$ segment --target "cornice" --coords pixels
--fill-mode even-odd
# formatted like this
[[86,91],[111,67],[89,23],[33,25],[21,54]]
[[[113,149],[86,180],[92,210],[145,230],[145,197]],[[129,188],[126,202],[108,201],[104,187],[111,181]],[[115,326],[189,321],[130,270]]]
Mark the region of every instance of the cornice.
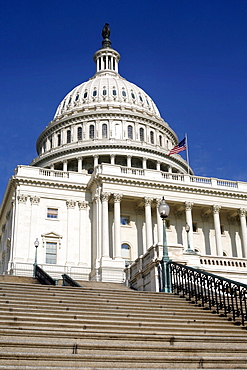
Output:
[[143,187],[155,189],[173,191],[177,191],[183,193],[197,194],[211,196],[239,199],[242,200],[247,200],[247,194],[235,191],[236,192],[230,191],[225,191],[221,189],[220,190],[207,188],[200,188],[182,184],[172,184],[161,182],[155,182],[150,180],[134,179],[123,178],[104,175],[102,174],[98,174],[102,182],[114,183],[120,185],[142,186]]
[[33,186],[46,187],[58,189],[73,190],[80,191],[84,191],[87,189],[87,185],[76,184],[64,182],[60,182],[51,180],[34,179],[26,178],[16,178],[14,182],[18,185],[28,185]]
[[167,153],[162,152],[160,148],[144,147],[140,146],[136,146],[136,141],[132,144],[128,143],[124,144],[120,144],[116,142],[114,143],[105,143],[95,144],[95,141],[94,144],[76,147],[69,144],[65,147],[58,147],[61,149],[57,150],[54,147],[52,151],[46,153],[40,157],[36,157],[31,164],[35,166],[41,166],[48,161],[58,159],[62,162],[62,157],[70,154],[71,153],[75,153],[75,155],[82,152],[88,152],[90,156],[91,151],[99,150],[99,151],[103,150],[112,149],[129,150],[133,150],[139,152],[150,153],[158,156],[167,160],[169,157],[169,161],[165,162],[168,164],[173,164],[171,163],[177,164],[182,167],[187,172],[187,164],[180,156],[178,157],[170,156],[168,157]]

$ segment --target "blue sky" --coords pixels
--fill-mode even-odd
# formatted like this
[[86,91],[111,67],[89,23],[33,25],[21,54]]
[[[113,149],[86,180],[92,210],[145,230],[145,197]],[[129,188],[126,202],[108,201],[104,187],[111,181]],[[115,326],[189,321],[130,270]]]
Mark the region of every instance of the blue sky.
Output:
[[29,164],[36,155],[35,146],[37,137],[51,120],[60,101],[72,88],[91,77],[95,72],[95,66],[91,56],[101,47],[101,31],[105,22],[110,23],[112,47],[121,53],[120,74],[146,91],[156,103],[163,117],[182,140],[184,133],[188,133],[190,164],[196,175],[243,181],[247,181],[246,158],[247,114],[247,0],[164,0],[160,1],[72,0],[10,0],[1,2],[0,27],[1,36],[0,41],[1,52],[0,65],[1,87],[0,97],[1,115],[0,168],[0,198],[2,198],[8,180],[18,164]]

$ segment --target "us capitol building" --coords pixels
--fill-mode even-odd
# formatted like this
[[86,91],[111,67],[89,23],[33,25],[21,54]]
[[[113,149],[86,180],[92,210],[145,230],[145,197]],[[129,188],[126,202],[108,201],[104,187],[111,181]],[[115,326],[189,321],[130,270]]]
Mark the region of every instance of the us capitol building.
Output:
[[[29,166],[19,165],[8,184],[2,204],[0,216],[0,273],[32,276],[36,246],[38,264],[55,278],[65,272],[77,279],[123,282],[125,266],[136,260],[140,264],[151,250],[155,251],[150,261],[157,264],[160,257],[159,252],[163,242],[162,220],[159,215],[158,206],[163,195],[170,208],[170,213],[166,223],[169,255],[173,260],[246,282],[247,278],[247,238],[246,225],[247,203],[247,183],[196,176],[183,158],[179,154],[169,155],[170,150],[179,143],[176,134],[162,118],[154,102],[144,90],[120,76],[118,69],[120,54],[111,47],[109,27],[107,23],[102,32],[102,48],[95,52],[93,59],[96,65],[96,75],[71,90],[60,103],[53,119],[38,137],[36,146],[38,155]],[[187,253],[187,236],[190,241],[190,248],[196,253]],[[186,233],[186,223],[189,227]]]

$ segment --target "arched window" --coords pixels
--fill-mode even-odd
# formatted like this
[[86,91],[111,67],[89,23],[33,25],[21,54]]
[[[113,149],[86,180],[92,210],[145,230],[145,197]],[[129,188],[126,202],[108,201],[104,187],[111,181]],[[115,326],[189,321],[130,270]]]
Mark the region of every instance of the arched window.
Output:
[[84,95],[84,99],[87,98],[87,92],[85,92]]
[[124,90],[122,90],[122,96],[125,97],[126,97],[126,91]]
[[67,143],[71,143],[71,130],[67,130]]
[[57,136],[57,145],[60,146],[61,144],[61,134],[60,132]]
[[142,128],[141,127],[139,131],[140,137],[140,141],[144,141],[144,129]]
[[82,127],[81,126],[77,128],[77,140],[79,140],[77,141],[82,140]]
[[95,97],[97,96],[97,90],[95,89],[92,94],[94,98]]
[[159,135],[159,145],[162,146],[162,135]]
[[130,246],[126,243],[123,243],[121,246],[121,256],[125,261],[125,265],[128,265],[131,260],[131,250]]
[[130,125],[128,125],[128,137],[129,139],[133,139],[133,127]]
[[102,138],[107,138],[107,124],[103,124],[102,127]]
[[112,92],[113,96],[116,96],[117,94],[117,93],[116,89],[113,89]]
[[107,94],[107,90],[105,89],[104,88],[102,92],[103,96],[106,96]]
[[90,139],[94,139],[94,125],[90,125],[89,128],[89,137]]
[[150,140],[151,144],[154,144],[154,133],[152,130],[150,133]]
[[49,139],[50,143],[50,148],[53,148],[53,138],[51,135]]

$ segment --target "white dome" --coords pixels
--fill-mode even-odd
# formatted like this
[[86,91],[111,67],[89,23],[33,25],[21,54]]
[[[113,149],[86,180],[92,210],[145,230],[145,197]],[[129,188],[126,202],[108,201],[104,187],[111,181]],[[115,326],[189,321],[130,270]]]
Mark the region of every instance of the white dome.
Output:
[[54,119],[58,118],[72,111],[92,105],[99,104],[102,108],[110,104],[119,106],[119,103],[124,106],[130,106],[133,108],[137,107],[154,115],[160,117],[160,114],[153,100],[139,87],[123,78],[117,73],[112,71],[108,72],[105,71],[96,73],[94,77],[74,88],[71,92],[67,94],[58,107],[54,117]]

